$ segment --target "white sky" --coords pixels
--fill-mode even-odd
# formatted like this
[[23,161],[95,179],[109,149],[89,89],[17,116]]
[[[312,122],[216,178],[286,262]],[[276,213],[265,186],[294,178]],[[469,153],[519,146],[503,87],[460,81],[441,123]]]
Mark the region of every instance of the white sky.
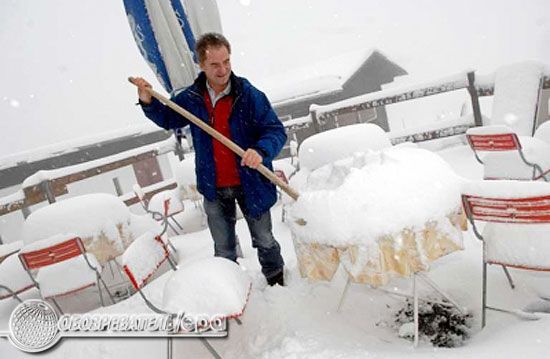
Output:
[[[482,73],[493,71],[500,65],[523,60],[538,60],[550,65],[550,2],[546,0],[465,0],[461,1],[409,0],[279,0],[275,1],[243,0],[218,0],[224,31],[233,46],[233,67],[238,74],[248,77],[254,82],[285,69],[303,66],[318,59],[360,47],[378,48],[419,80],[447,75],[469,68],[476,68]],[[47,0],[0,0],[0,41],[3,55],[0,64],[0,116],[3,136],[0,142],[0,157],[61,141],[146,123],[146,119],[133,104],[136,100],[135,89],[125,81],[129,75],[141,75],[152,80],[154,76],[141,57],[131,35],[121,0]]]

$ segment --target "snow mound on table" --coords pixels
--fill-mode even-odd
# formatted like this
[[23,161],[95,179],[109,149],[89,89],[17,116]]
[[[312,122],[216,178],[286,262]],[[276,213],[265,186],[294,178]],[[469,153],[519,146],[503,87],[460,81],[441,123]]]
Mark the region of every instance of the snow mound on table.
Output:
[[97,237],[102,233],[110,238],[121,239],[116,227],[120,223],[128,223],[130,219],[130,212],[127,206],[115,196],[107,194],[89,194],[81,196],[69,198],[49,205],[34,212],[25,220],[22,232],[22,238],[25,244],[31,243],[37,240],[55,235],[60,233],[73,232],[82,237]]
[[163,244],[156,239],[156,234],[148,232],[137,238],[128,248],[127,248],[122,257],[122,264],[130,270],[138,286],[141,287],[143,283],[147,280],[162,263],[166,259],[168,255]]
[[163,309],[174,313],[182,311],[188,314],[222,315],[228,317],[236,317],[241,315],[247,302],[250,289],[251,281],[245,272],[235,263],[224,258],[215,257],[192,262],[179,268],[167,282],[165,286],[163,298]]
[[[334,245],[364,244],[369,238],[373,241],[380,236],[398,233],[404,228],[416,227],[421,228],[430,220],[440,220],[460,207],[460,192],[463,181],[440,156],[426,150],[413,148],[392,148],[381,151],[371,151],[367,153],[357,153],[352,157],[322,167],[310,173],[301,190],[301,195],[288,211],[293,233],[303,241]],[[295,222],[304,219],[307,224],[303,227]]]
[[382,128],[373,124],[358,124],[343,127],[320,133],[310,137],[303,141],[300,147],[299,156],[300,167],[314,170],[322,166],[349,156],[351,153],[372,150],[380,150],[386,148],[391,147],[391,143],[387,135]]
[[88,251],[94,253],[101,262],[111,259],[123,253],[125,247],[129,245],[136,237],[148,230],[154,230],[160,227],[150,216],[139,216],[131,214],[129,208],[116,196],[100,193],[96,193],[65,199],[41,208],[30,215],[24,222],[21,236],[25,245],[62,233],[74,233],[82,239]]

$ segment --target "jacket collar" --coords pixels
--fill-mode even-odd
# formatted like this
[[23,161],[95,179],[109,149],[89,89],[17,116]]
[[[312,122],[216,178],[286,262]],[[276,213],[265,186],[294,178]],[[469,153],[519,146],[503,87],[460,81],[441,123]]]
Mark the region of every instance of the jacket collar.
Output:
[[[201,96],[207,91],[206,82],[206,76],[204,72],[200,72],[194,82],[192,86],[192,91]],[[230,94],[235,98],[241,94],[243,89],[243,85],[241,80],[232,71],[230,77],[231,86],[231,90]]]

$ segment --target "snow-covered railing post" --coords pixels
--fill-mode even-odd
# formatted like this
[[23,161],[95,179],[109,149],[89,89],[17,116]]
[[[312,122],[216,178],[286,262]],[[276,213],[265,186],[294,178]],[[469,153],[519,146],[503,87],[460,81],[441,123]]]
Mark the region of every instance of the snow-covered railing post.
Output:
[[43,180],[39,185],[40,188],[42,192],[43,193],[50,204],[56,202],[55,194],[52,188],[50,180]]
[[319,125],[317,112],[316,108],[311,108],[310,111],[311,118],[313,126],[315,133],[319,133],[320,131],[320,127]]
[[122,196],[123,194],[123,192],[118,177],[114,177],[113,179],[112,177],[113,184],[115,188],[115,193],[116,191],[117,196]]
[[481,113],[479,101],[478,92],[475,85],[475,73],[476,72],[472,71],[467,73],[468,81],[468,86],[467,88],[471,98],[472,108],[475,122],[475,126],[480,127],[478,126],[483,126]]

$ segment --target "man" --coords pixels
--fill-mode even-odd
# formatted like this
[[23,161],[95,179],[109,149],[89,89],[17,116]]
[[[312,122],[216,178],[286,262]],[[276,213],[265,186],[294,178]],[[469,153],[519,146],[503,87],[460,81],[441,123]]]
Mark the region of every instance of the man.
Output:
[[197,182],[198,191],[204,196],[204,205],[208,220],[208,225],[214,241],[215,255],[236,261],[236,201],[241,208],[251,234],[253,247],[257,249],[260,265],[269,285],[283,285],[283,260],[278,242],[273,238],[270,210],[277,198],[275,186],[255,170],[261,163],[272,170],[272,161],[281,150],[286,140],[284,128],[265,95],[246,80],[233,74],[230,61],[231,45],[221,34],[209,33],[202,36],[195,45],[202,71],[192,85],[171,99],[246,150],[240,162],[234,153],[198,127],[152,97],[144,88],[152,86],[142,78],[136,79],[140,103],[146,116],[158,125],[166,129],[179,128],[190,124],[194,144]]

